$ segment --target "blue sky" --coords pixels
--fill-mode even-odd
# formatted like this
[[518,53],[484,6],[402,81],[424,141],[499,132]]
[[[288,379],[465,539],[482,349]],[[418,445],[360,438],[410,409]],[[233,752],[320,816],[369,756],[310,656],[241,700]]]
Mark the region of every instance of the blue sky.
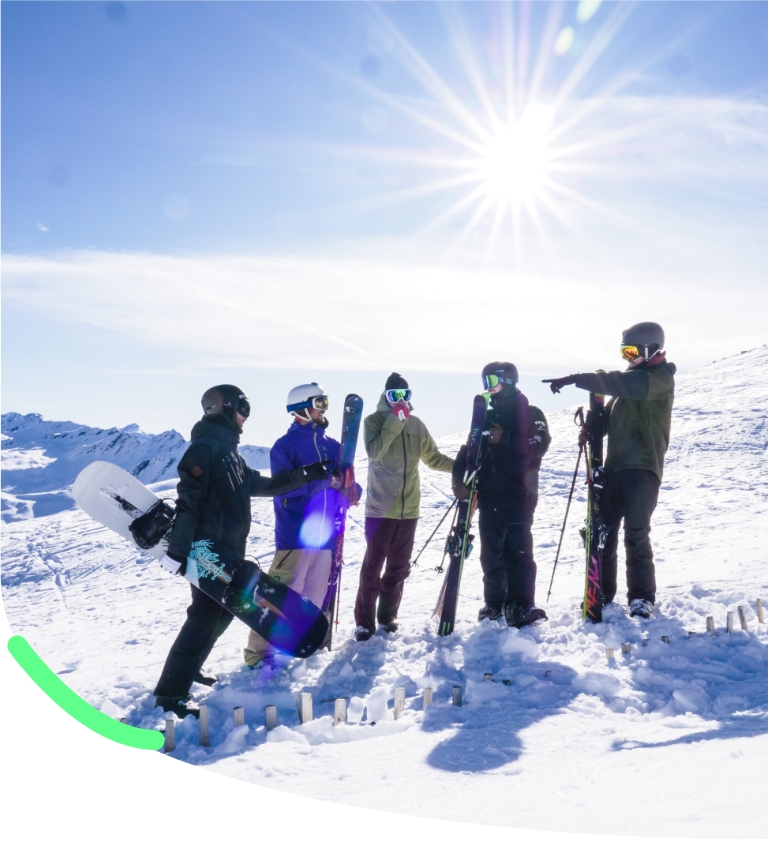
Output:
[[392,368],[411,375],[425,419],[437,436],[462,429],[481,366],[490,359],[514,359],[533,401],[552,407],[539,378],[593,368],[622,368],[616,354],[620,329],[637,320],[656,319],[667,326],[670,357],[687,369],[766,342],[766,214],[768,118],[768,3],[456,3],[2,3],[3,407],[108,426],[134,421],[151,430],[174,427],[188,434],[203,389],[220,381],[239,381],[259,403],[247,440],[269,444],[284,428],[283,397],[293,383],[320,379],[338,396],[354,389],[372,403]]

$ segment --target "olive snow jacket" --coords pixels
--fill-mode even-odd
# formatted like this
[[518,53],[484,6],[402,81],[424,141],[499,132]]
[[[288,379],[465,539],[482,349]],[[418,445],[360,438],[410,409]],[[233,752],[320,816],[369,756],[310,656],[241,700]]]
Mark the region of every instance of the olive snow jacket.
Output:
[[613,397],[606,407],[608,417],[608,438],[605,468],[607,472],[616,472],[626,469],[645,469],[653,471],[662,480],[664,457],[669,444],[675,383],[676,366],[663,360],[660,364],[619,371],[574,374],[576,387]]
[[366,517],[398,519],[414,519],[419,517],[420,497],[419,460],[438,471],[452,472],[453,460],[440,452],[424,424],[412,414],[403,422],[392,413],[383,393],[375,411],[364,419],[364,441],[369,460],[366,502]]
[[240,435],[222,414],[214,418],[204,418],[192,428],[192,441],[178,465],[180,479],[177,488],[176,518],[169,539],[168,555],[184,563],[197,533],[202,532],[244,557],[251,520],[251,496],[274,497],[293,490],[306,482],[306,473],[302,467],[269,478],[250,468],[237,450]]

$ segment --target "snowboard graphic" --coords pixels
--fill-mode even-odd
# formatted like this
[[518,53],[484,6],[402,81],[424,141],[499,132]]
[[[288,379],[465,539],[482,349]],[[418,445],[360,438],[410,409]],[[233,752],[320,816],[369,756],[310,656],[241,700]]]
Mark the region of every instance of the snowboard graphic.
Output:
[[450,559],[436,608],[436,612],[440,618],[438,633],[441,637],[450,635],[454,629],[462,571],[465,559],[469,554],[473,537],[470,533],[471,523],[476,501],[477,474],[481,460],[481,452],[485,444],[485,434],[484,427],[489,399],[487,392],[474,397],[472,418],[467,445],[467,461],[464,482],[470,490],[469,499],[459,501],[455,522],[448,535],[447,549]]
[[[253,563],[243,559],[223,545],[209,538],[202,537],[194,541],[186,563],[184,578],[223,606],[280,651],[298,657],[309,657],[322,645],[328,630],[328,621],[320,610],[307,599],[264,573]],[[160,499],[127,471],[111,463],[96,461],[80,472],[72,487],[72,494],[79,507],[92,518],[128,540],[135,543],[159,560],[167,549],[166,536],[172,525],[174,509]]]
[[[343,549],[346,514],[349,506],[357,504],[357,489],[354,476],[354,461],[357,445],[359,430],[362,418],[363,402],[362,398],[354,394],[348,394],[345,399],[343,411],[342,430],[340,445],[340,471],[342,475],[342,494],[346,496],[342,504],[332,557],[332,564],[328,589],[323,608],[332,626],[335,621],[338,625],[338,591],[343,562]],[[328,632],[328,647],[330,648],[331,631]]]

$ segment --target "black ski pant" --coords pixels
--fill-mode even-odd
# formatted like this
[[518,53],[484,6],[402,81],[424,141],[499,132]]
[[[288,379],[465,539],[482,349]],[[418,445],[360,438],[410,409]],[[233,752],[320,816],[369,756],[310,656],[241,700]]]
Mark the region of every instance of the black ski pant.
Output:
[[367,518],[364,523],[367,546],[360,573],[359,586],[354,613],[356,625],[364,627],[373,632],[377,621],[384,625],[396,619],[403,592],[404,581],[410,573],[410,562],[418,519]]
[[171,648],[159,680],[154,692],[155,696],[181,696],[189,693],[195,677],[200,671],[216,641],[224,632],[232,621],[234,615],[225,609],[214,600],[194,586],[190,586],[192,598],[192,603],[187,610],[187,618]]
[[534,513],[527,507],[513,508],[496,507],[479,503],[480,560],[483,574],[485,604],[502,611],[506,602],[516,602],[523,606],[535,604],[535,589],[537,566],[533,557],[533,543],[531,529]]
[[602,562],[602,586],[605,603],[613,600],[617,590],[617,553],[619,532],[622,518],[624,522],[624,541],[626,553],[626,576],[629,601],[637,598],[655,602],[656,585],[652,546],[650,541],[651,519],[657,503],[660,481],[653,471],[642,469],[629,469],[606,473],[602,507],[604,520],[608,528]]

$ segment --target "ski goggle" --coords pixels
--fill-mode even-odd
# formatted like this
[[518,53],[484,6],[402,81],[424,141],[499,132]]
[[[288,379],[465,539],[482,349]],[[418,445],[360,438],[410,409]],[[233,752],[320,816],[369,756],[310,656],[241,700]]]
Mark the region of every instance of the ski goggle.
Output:
[[321,395],[310,399],[310,407],[323,412],[327,410],[329,406],[329,399],[327,395]]
[[487,390],[491,391],[503,384],[510,384],[514,385],[514,381],[499,375],[492,373],[483,376],[484,385]]
[[240,413],[246,419],[250,416],[251,408],[248,398],[244,395],[240,395],[238,399],[237,406],[230,401],[223,405],[226,408],[234,408],[236,412]]
[[637,345],[621,345],[621,354],[624,359],[631,362],[643,355]]
[[386,391],[386,398],[389,403],[393,404],[402,403],[400,402],[409,403],[411,396],[411,389],[392,389]]

